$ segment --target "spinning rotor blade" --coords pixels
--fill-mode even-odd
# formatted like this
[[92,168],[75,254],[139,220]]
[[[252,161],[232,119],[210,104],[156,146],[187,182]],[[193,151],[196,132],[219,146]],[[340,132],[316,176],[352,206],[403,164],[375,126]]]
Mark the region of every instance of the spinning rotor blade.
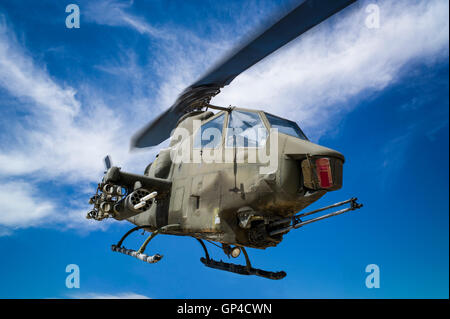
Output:
[[169,137],[170,132],[180,117],[186,112],[206,106],[212,97],[218,94],[221,88],[231,83],[234,78],[247,69],[292,40],[346,7],[357,0],[306,0],[268,29],[239,49],[234,51],[227,59],[207,73],[192,85],[186,89],[169,110],[160,115],[132,138],[132,147],[142,148],[157,145]]
[[142,148],[157,145],[166,140],[170,135],[170,130],[176,126],[178,119],[184,114],[175,111],[177,110],[172,111],[172,107],[161,114],[146,126],[139,131],[132,137],[131,142],[131,147]]

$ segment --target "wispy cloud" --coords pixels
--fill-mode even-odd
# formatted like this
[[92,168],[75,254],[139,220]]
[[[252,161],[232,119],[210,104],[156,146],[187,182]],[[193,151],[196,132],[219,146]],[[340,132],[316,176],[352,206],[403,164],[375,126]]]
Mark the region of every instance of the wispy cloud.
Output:
[[133,292],[125,292],[123,293],[112,294],[106,293],[90,293],[78,294],[70,295],[70,298],[77,299],[150,299],[150,298],[144,295],[135,293]]
[[22,182],[5,182],[0,183],[0,224],[6,227],[15,229],[24,227],[37,226],[46,218],[50,217],[54,209],[54,205],[50,201],[42,200],[38,190],[34,188],[30,184]]
[[65,119],[73,117],[80,110],[80,105],[75,96],[76,92],[73,88],[60,86],[55,83],[46,72],[35,67],[32,59],[26,57],[26,53],[19,48],[17,43],[7,26],[4,16],[0,14],[0,85],[14,95],[26,101],[32,100],[39,108],[39,110],[31,109],[36,113],[44,111],[55,118],[60,118]]
[[171,34],[161,28],[157,28],[148,23],[143,19],[126,11],[133,5],[133,0],[128,1],[105,0],[100,1],[89,1],[86,5],[84,12],[85,17],[90,21],[100,24],[117,27],[128,27],[133,29],[142,34],[146,34],[152,37],[163,39],[167,39],[172,38]]

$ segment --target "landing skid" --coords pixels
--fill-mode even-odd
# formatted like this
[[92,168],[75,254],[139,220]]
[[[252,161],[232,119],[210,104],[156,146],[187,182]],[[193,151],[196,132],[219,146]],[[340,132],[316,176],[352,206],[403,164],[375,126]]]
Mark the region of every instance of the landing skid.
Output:
[[151,255],[144,254],[145,249],[149,243],[157,234],[162,233],[170,228],[176,228],[180,226],[176,224],[173,225],[168,225],[154,231],[144,242],[141,247],[137,251],[123,247],[122,248],[122,244],[126,237],[128,237],[130,234],[139,229],[151,227],[150,225],[137,226],[128,231],[120,240],[116,245],[111,246],[112,251],[122,253],[131,256],[148,263],[155,263],[161,260],[163,256],[159,254]]
[[254,275],[274,280],[278,280],[284,278],[287,274],[283,271],[275,272],[258,269],[252,267],[247,253],[244,247],[240,247],[240,248],[244,254],[246,261],[246,266],[236,264],[232,263],[227,263],[222,261],[217,261],[210,258],[207,249],[205,245],[201,239],[196,238],[202,246],[205,252],[205,257],[201,257],[200,260],[205,266],[212,268],[235,273],[242,275]]

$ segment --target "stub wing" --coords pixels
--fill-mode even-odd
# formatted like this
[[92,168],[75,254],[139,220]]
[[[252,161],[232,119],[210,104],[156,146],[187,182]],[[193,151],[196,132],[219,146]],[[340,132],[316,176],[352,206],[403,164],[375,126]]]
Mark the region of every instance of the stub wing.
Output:
[[[170,180],[146,176],[132,173],[122,172],[119,167],[111,167],[105,174],[103,182],[106,184],[112,184],[122,186],[128,189],[133,189],[142,187],[152,192],[154,191],[158,192],[158,197],[168,193],[170,191],[172,183]],[[142,185],[140,187],[136,187],[136,183],[140,183]]]

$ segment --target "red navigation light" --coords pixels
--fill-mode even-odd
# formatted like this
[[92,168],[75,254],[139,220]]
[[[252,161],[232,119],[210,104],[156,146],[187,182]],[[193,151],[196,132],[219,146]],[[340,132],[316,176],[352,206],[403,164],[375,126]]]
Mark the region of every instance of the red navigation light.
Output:
[[316,160],[316,170],[320,185],[321,188],[329,188],[333,186],[332,176],[331,171],[330,162],[328,158],[320,158]]

